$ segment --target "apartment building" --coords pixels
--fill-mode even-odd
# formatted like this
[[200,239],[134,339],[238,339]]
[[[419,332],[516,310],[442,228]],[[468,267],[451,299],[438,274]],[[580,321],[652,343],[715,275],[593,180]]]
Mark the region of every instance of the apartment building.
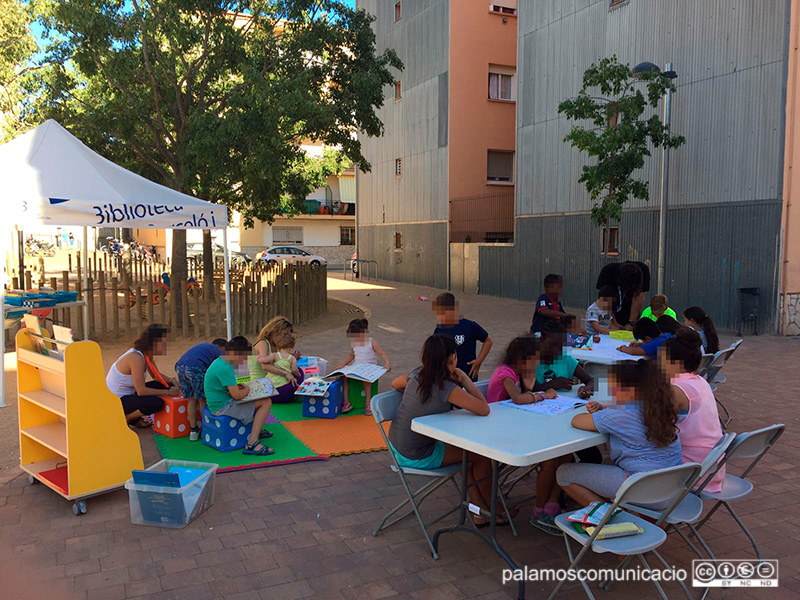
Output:
[[495,4],[482,0],[358,0],[357,5],[373,15],[378,51],[393,47],[406,67],[396,75],[398,81],[378,114],[386,128],[383,138],[362,138],[363,151],[373,170],[358,175],[358,214],[359,257],[378,261],[381,278],[447,288],[449,283],[450,242],[510,242],[513,238],[513,216],[515,173],[515,114],[518,89],[516,70],[517,0],[501,0]]

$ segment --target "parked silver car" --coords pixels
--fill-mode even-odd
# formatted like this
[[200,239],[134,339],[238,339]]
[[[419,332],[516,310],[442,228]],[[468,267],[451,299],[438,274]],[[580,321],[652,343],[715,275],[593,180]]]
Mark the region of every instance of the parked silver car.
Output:
[[[202,242],[192,242],[187,244],[187,260],[195,260],[198,264],[202,263],[203,251]],[[244,266],[251,263],[252,259],[244,253],[237,251],[229,250],[231,262],[231,266],[235,268],[240,266]],[[224,250],[222,246],[218,244],[212,244],[214,261],[221,263],[224,259]]]
[[328,264],[325,259],[317,255],[312,254],[300,248],[293,246],[273,246],[269,248],[261,251],[256,254],[256,260],[272,264],[276,264],[281,262],[304,263],[308,263],[313,268]]

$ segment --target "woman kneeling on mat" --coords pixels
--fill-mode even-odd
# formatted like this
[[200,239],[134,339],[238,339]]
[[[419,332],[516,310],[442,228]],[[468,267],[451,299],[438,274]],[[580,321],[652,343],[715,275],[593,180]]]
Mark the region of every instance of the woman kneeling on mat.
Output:
[[[149,427],[150,423],[143,417],[160,411],[164,404],[161,397],[167,395],[179,395],[180,391],[176,382],[161,375],[153,359],[154,355],[165,355],[168,330],[164,325],[153,324],[147,327],[134,343],[132,348],[119,357],[109,370],[105,380],[109,390],[120,397],[128,423],[136,427],[143,428]],[[152,376],[152,381],[145,381],[148,373]]]

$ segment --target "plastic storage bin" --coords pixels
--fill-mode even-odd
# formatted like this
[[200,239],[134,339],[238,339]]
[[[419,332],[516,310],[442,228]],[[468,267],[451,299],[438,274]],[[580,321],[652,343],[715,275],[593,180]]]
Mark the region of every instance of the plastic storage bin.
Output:
[[298,359],[298,365],[303,371],[305,377],[314,376],[325,377],[327,373],[327,360],[320,357],[305,356]]
[[213,504],[214,496],[215,477],[218,464],[164,459],[145,470],[149,472],[163,473],[176,472],[179,478],[179,487],[173,487],[135,483],[132,477],[126,482],[125,487],[129,492],[131,522],[135,524],[173,528],[183,528]]

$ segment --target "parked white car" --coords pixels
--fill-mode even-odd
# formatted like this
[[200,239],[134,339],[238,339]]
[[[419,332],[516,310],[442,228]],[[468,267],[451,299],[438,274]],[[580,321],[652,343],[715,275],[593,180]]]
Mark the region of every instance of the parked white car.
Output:
[[327,264],[325,259],[317,255],[312,254],[300,248],[293,246],[274,246],[267,249],[260,251],[256,254],[256,260],[272,264],[276,264],[281,262],[302,263],[309,263],[313,269]]

